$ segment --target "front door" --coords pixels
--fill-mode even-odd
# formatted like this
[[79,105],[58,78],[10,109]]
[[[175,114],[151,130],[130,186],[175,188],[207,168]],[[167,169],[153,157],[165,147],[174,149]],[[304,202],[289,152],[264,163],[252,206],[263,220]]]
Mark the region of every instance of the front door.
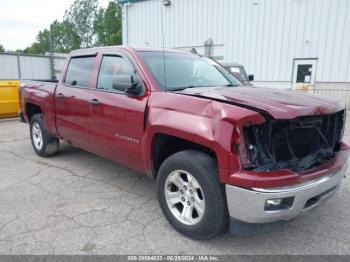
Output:
[[95,90],[90,90],[91,98],[97,102],[93,105],[90,105],[89,132],[89,137],[91,149],[98,154],[112,160],[137,169],[142,170],[143,163],[141,158],[142,154],[141,149],[141,143],[144,132],[144,115],[147,102],[148,96],[138,97],[128,95],[113,88],[113,79],[116,74],[124,74],[133,75],[135,79],[139,76],[127,57],[119,54],[106,54],[100,56],[101,63]]
[[296,90],[308,92],[313,92],[315,87],[315,77],[316,71],[317,59],[294,59],[293,67],[292,86],[293,89]]

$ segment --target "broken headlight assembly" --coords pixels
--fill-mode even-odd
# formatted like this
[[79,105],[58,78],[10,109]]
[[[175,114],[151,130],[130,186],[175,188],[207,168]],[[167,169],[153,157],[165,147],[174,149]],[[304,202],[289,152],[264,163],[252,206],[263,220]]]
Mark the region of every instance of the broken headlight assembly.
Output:
[[266,121],[262,124],[245,126],[243,129],[244,138],[246,149],[246,162],[241,164],[245,170],[266,171],[270,171],[280,169],[290,169],[298,172],[306,170],[321,164],[335,156],[335,153],[340,150],[340,145],[344,131],[345,121],[345,110],[336,113],[327,115],[305,116],[289,120],[277,120],[270,117],[265,117]]

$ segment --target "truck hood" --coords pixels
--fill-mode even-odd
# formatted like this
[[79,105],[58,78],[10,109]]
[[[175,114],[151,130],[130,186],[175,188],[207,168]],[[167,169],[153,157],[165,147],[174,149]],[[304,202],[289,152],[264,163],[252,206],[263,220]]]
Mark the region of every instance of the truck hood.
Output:
[[177,93],[215,100],[243,107],[269,115],[276,119],[291,119],[302,116],[315,115],[321,115],[335,113],[345,108],[338,103],[332,100],[322,96],[310,94],[302,92],[259,87],[243,86],[236,86],[238,87],[196,88],[189,88],[182,91],[177,91]]

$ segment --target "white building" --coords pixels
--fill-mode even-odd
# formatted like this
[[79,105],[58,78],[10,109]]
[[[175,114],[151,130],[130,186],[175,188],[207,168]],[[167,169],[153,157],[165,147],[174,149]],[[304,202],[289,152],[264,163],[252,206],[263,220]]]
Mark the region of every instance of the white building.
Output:
[[213,43],[211,55],[224,62],[236,62],[244,65],[248,73],[255,75],[255,85],[263,85],[285,87],[307,86],[311,89],[332,89],[332,95],[340,96],[344,99],[345,92],[334,93],[335,89],[350,89],[350,0],[118,0],[123,7],[123,43],[136,46],[163,46],[173,48],[189,49],[195,47],[200,54],[205,52],[205,41]]

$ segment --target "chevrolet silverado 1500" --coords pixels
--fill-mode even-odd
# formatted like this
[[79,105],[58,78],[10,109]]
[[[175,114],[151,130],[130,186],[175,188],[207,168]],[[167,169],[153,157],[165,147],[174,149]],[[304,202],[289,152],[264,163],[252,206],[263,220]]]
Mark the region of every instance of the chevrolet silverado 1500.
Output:
[[173,227],[187,236],[198,239],[211,238],[226,228],[244,233],[253,228],[279,221],[287,221],[315,207],[337,191],[346,172],[349,147],[342,142],[345,122],[345,109],[337,103],[326,98],[303,93],[245,86],[214,61],[191,53],[167,49],[133,48],[124,46],[79,50],[71,52],[59,81],[55,82],[22,81],[20,89],[20,118],[30,124],[30,135],[34,151],[42,157],[54,155],[59,149],[59,140],[64,140],[80,148],[153,176],[156,180],[159,203],[164,214]]

